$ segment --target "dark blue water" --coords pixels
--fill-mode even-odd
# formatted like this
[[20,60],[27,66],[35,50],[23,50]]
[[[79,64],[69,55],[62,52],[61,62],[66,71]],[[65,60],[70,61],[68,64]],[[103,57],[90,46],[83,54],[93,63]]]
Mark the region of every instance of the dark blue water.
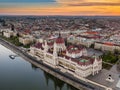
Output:
[[60,80],[45,72],[39,68],[38,68],[26,61],[22,58],[21,57],[17,57],[14,59],[13,60],[9,58],[9,55],[15,55],[15,53],[14,53],[8,49],[1,45],[0,46],[0,90],[76,90],[76,89]]

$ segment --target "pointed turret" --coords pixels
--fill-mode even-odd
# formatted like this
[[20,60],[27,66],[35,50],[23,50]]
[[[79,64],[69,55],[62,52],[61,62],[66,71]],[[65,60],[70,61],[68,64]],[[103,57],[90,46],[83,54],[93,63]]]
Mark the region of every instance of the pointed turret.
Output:
[[57,58],[58,54],[57,51],[57,46],[55,42],[54,45],[54,49],[53,47],[54,51],[53,49],[53,55],[54,65],[57,65],[58,62],[56,58]]
[[48,51],[48,47],[46,39],[45,41],[44,52],[47,52]]
[[54,48],[53,53],[54,57],[57,57],[57,47],[56,43],[54,43],[54,47],[53,50]]
[[96,59],[99,59],[95,56],[94,56],[93,69],[93,74],[94,76],[97,72],[98,74],[98,60]]

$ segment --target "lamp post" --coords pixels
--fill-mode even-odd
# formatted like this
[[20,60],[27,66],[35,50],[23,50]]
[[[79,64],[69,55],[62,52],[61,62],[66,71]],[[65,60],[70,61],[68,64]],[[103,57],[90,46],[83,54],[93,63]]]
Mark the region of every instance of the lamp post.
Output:
[[107,79],[106,80],[106,81],[113,82],[114,82],[114,81],[111,74],[109,74]]

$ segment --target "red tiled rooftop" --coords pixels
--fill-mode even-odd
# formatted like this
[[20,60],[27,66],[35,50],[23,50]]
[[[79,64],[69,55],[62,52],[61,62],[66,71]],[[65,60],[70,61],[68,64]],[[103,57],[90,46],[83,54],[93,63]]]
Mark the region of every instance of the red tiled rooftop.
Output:
[[74,54],[80,53],[80,51],[84,48],[80,45],[81,46],[76,46],[70,45],[70,47],[69,45],[67,49],[69,53],[76,53]]
[[48,47],[49,46],[53,46],[54,42],[47,42]]
[[90,60],[84,60],[84,58],[82,62],[82,58],[78,63],[80,65],[88,65],[92,64]]
[[98,32],[93,31],[89,31],[85,33],[92,34],[98,34]]
[[43,50],[45,48],[42,47],[42,43],[36,43],[34,46],[39,49],[41,48]]
[[57,45],[58,44],[60,44],[64,43],[64,39],[62,37],[58,37],[56,40]]
[[110,42],[106,42],[104,43],[105,45],[114,46],[114,44]]

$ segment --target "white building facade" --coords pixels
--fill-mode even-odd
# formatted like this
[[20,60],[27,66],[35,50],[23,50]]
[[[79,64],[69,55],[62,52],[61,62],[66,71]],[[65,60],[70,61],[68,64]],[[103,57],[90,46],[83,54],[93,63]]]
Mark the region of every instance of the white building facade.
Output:
[[98,73],[99,73],[99,72],[102,68],[102,59],[98,57],[94,56],[95,57],[89,57],[87,56],[87,52],[86,48],[79,46],[72,45],[68,46],[65,46],[65,43],[63,38],[59,35],[59,37],[57,39],[49,41],[49,42],[45,40],[43,43],[37,43],[33,46],[30,47],[30,51],[31,55],[35,56],[36,57],[40,60],[41,60],[45,63],[52,67],[57,68],[58,68],[73,75],[76,75],[82,77],[86,77],[90,75],[94,75]]

